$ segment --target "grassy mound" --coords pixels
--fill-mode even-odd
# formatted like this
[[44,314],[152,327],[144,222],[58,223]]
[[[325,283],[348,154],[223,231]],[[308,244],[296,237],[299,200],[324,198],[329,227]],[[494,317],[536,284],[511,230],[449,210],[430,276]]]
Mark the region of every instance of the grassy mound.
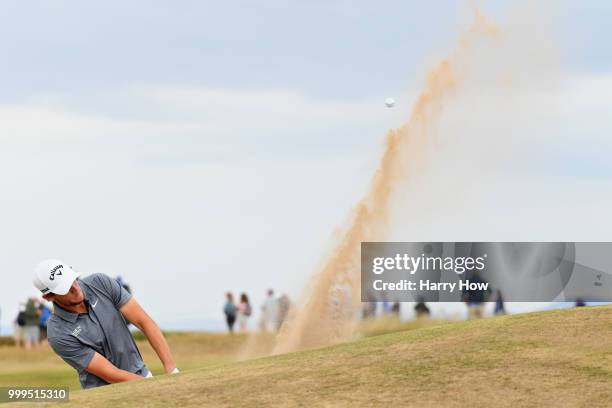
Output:
[[612,391],[609,386],[612,379],[612,307],[605,306],[490,318],[477,321],[451,323],[365,338],[351,343],[283,355],[189,370],[181,374],[75,392],[71,396],[71,402],[62,407],[122,407],[145,406],[149,407],[250,406],[362,406],[385,405],[429,407],[535,407],[612,406]]
[[[254,355],[268,355],[273,347],[273,337],[269,335],[252,335],[236,334],[232,336],[222,333],[190,332],[168,332],[166,336],[178,365],[185,370],[207,367],[234,362],[241,357],[240,352],[248,342],[260,346],[252,351]],[[51,351],[49,345],[28,351],[11,346],[0,346],[0,387],[25,387],[29,386],[42,387],[48,386],[69,387],[72,391],[80,389],[76,372]],[[164,372],[162,366],[148,342],[137,335],[137,343],[145,361],[154,374],[160,374]],[[252,336],[257,337],[257,341],[252,341]]]

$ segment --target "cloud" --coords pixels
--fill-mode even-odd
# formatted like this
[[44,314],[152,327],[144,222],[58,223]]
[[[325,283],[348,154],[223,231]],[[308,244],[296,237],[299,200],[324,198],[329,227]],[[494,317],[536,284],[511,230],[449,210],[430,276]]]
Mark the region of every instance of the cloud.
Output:
[[[177,314],[189,319],[216,318],[218,298],[231,284],[224,277],[232,276],[237,290],[249,290],[256,301],[269,285],[286,291],[297,290],[310,269],[336,220],[342,217],[356,197],[367,166],[364,153],[347,152],[329,157],[325,152],[330,143],[315,137],[319,152],[308,158],[288,157],[275,147],[277,139],[269,134],[274,131],[281,132],[289,145],[312,131],[344,125],[348,116],[353,129],[378,120],[374,114],[366,115],[362,103],[329,103],[286,92],[249,93],[158,88],[142,90],[123,89],[73,95],[44,95],[24,103],[0,106],[0,184],[4,194],[0,243],[8,254],[1,262],[4,271],[13,271],[4,283],[14,289],[2,298],[4,322],[11,318],[19,301],[33,292],[30,282],[30,267],[44,257],[66,258],[86,273],[100,271],[115,275],[121,273],[134,287],[137,296],[160,321],[172,321]],[[226,160],[183,159],[193,152],[227,148]],[[179,305],[184,298],[199,299],[198,309],[186,311]],[[261,145],[268,154],[248,156],[248,145]],[[168,156],[176,156],[172,166],[159,162]],[[251,114],[248,108],[261,97],[261,102]],[[374,147],[379,142],[378,133],[372,139]],[[164,117],[155,110],[169,112]],[[200,119],[198,111],[208,115]]]
[[[124,275],[135,288],[137,297],[163,322],[182,314],[187,319],[216,318],[221,295],[226,289],[247,290],[257,298],[269,286],[296,293],[313,269],[332,232],[364,190],[379,156],[381,140],[390,124],[400,125],[408,114],[412,95],[397,95],[398,109],[384,109],[381,98],[352,101],[319,100],[297,91],[251,91],[142,85],[113,89],[83,91],[78,93],[38,95],[18,103],[0,105],[0,185],[3,190],[2,232],[0,242],[7,254],[0,265],[9,275],[8,285],[14,289],[2,299],[5,323],[22,297],[30,292],[29,270],[41,257],[63,256],[87,273],[98,271]],[[410,227],[411,234],[444,233],[446,222],[454,220],[460,230],[481,221],[486,210],[497,219],[480,230],[493,240],[502,230],[528,239],[518,228],[528,222],[517,214],[518,208],[540,204],[531,217],[545,216],[542,222],[530,224],[534,233],[543,228],[552,233],[587,237],[612,198],[602,194],[610,180],[593,181],[594,174],[585,173],[574,179],[564,174],[542,175],[531,171],[521,174],[518,170],[526,166],[519,156],[511,158],[514,172],[508,179],[496,179],[490,197],[467,212],[438,214],[436,223],[421,222]],[[534,90],[528,94],[529,109],[541,114],[543,106],[560,106],[542,119],[550,132],[524,141],[526,147],[548,146],[548,140],[563,141],[557,149],[567,149],[570,143],[596,146],[599,152],[610,151],[610,140],[600,137],[612,129],[605,115],[612,96],[610,76],[569,78],[550,91]],[[467,203],[483,186],[477,184],[457,198]],[[591,126],[595,133],[554,132],[557,128],[582,129]],[[183,310],[185,297],[198,304],[197,309]],[[580,225],[562,223],[562,218],[587,220]],[[593,156],[586,155],[574,165],[581,166]],[[548,209],[557,202],[565,203],[557,211]],[[545,148],[539,157],[550,157]],[[596,206],[593,197],[606,203]]]
[[75,160],[103,155],[145,163],[181,165],[214,160],[230,160],[244,157],[286,155],[298,156],[319,154],[328,150],[340,155],[351,154],[361,147],[379,145],[378,136],[386,132],[389,121],[402,123],[402,110],[387,110],[383,104],[384,98],[352,101],[333,101],[309,97],[297,91],[279,90],[245,91],[222,89],[152,86],[141,85],[115,89],[95,90],[61,94],[37,94],[20,103],[0,105],[0,146],[5,153],[12,151],[27,156],[52,154],[56,155],[69,154]]
[[[173,150],[182,145],[188,152],[194,145],[208,149],[213,145],[227,145],[224,149],[239,150],[243,148],[268,144],[270,149],[287,144],[282,139],[298,144],[311,141],[322,149],[339,140],[350,148],[352,143],[375,139],[393,125],[398,126],[407,119],[415,93],[396,95],[398,107],[390,110],[383,107],[384,94],[374,98],[345,101],[314,98],[295,90],[236,90],[230,89],[148,85],[141,84],[111,89],[97,89],[69,93],[32,95],[20,103],[0,104],[0,144],[5,148],[50,149],[79,146],[88,151],[93,146],[102,150]],[[520,98],[533,118],[549,125],[564,122],[559,128],[581,130],[585,138],[600,138],[611,126],[608,119],[609,107],[612,103],[612,75],[568,77],[557,86],[535,87],[521,90]],[[479,111],[483,119],[493,116],[496,106],[490,106],[491,112]],[[463,96],[470,107],[469,98],[482,98],[482,94]],[[552,127],[548,133],[553,139],[559,137]]]
[[131,85],[126,87],[73,93],[55,94],[46,93],[30,96],[26,103],[16,106],[50,110],[58,114],[64,112],[85,113],[94,117],[124,119],[129,125],[136,118],[159,124],[167,123],[176,126],[176,122],[210,131],[243,130],[253,130],[256,124],[258,130],[286,129],[295,126],[316,126],[332,124],[380,120],[384,97],[363,100],[335,101],[310,97],[301,92],[293,90],[260,90],[246,91],[230,89],[171,86]]

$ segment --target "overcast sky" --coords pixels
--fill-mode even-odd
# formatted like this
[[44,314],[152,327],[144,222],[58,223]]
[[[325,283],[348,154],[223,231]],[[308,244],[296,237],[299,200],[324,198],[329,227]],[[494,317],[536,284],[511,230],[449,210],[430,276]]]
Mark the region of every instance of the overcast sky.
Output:
[[[219,327],[224,291],[248,291],[257,307],[269,287],[296,297],[324,254],[331,236],[364,191],[379,157],[385,132],[404,123],[429,67],[456,45],[458,33],[470,24],[470,9],[462,1],[275,1],[108,1],[94,5],[74,1],[0,2],[0,137],[1,233],[1,326],[11,325],[20,301],[36,293],[30,284],[34,264],[47,257],[61,258],[83,273],[101,272],[123,276],[147,310],[165,327]],[[483,198],[481,207],[491,210],[487,231],[482,227],[481,240],[610,240],[612,192],[612,114],[612,52],[610,48],[612,4],[604,0],[574,1],[555,1],[543,21],[558,54],[558,86],[542,97],[560,101],[555,129],[517,157],[502,188]],[[420,236],[448,241],[462,235],[435,223],[420,227]],[[483,8],[493,19],[505,20],[510,2],[488,1]],[[462,207],[449,216],[468,221],[474,209]],[[383,100],[392,95],[399,101],[395,109],[385,109]],[[395,240],[415,240],[415,235],[396,233]]]

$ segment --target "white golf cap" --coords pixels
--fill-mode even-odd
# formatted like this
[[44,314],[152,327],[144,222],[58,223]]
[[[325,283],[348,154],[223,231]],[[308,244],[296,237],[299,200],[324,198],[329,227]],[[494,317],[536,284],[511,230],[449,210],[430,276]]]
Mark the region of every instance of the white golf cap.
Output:
[[56,259],[48,259],[38,264],[34,272],[33,281],[34,286],[44,295],[48,293],[51,293],[59,295],[64,295],[68,293],[74,281],[80,274],[75,271],[65,263]]

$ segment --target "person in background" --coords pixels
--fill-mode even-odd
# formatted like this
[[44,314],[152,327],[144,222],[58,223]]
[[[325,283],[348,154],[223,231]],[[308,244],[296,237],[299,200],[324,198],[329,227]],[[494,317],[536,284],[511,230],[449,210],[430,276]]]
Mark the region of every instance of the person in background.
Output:
[[39,312],[37,302],[34,298],[29,298],[26,304],[25,311],[25,321],[24,332],[25,348],[30,349],[39,345],[40,334],[39,330]]
[[273,332],[277,330],[278,312],[278,303],[274,295],[274,291],[270,288],[267,293],[267,297],[262,307],[262,325],[264,330],[269,332]]
[[496,293],[496,297],[494,313],[496,315],[506,315],[504,302],[501,290],[497,290]]
[[386,298],[384,298],[382,304],[382,311],[383,315],[388,315],[392,313],[392,303]]
[[586,305],[585,301],[581,298],[577,298],[575,303],[575,307],[585,307]]
[[377,302],[363,302],[362,305],[362,319],[367,319],[376,317]]
[[24,338],[25,318],[25,304],[21,303],[19,306],[19,310],[14,322],[14,338],[16,346],[21,348],[25,346]]
[[248,332],[248,319],[252,313],[252,309],[248,297],[245,293],[242,293],[240,297],[240,301],[237,307],[239,328],[241,332]]
[[289,297],[284,293],[278,300],[278,317],[277,330],[280,330],[289,313],[290,308],[291,304]]
[[396,301],[392,304],[391,309],[392,314],[398,317],[400,317],[400,311],[401,307],[400,302]]
[[[468,318],[470,319],[483,318],[484,304],[487,300],[489,293],[489,289],[475,289],[473,290],[465,290],[463,293],[463,298],[468,308]],[[475,270],[469,279],[470,283],[482,284],[487,282],[481,277],[477,270]]]
[[419,297],[417,302],[414,308],[415,312],[417,318],[428,318],[430,315],[430,311],[425,302],[425,300],[423,297]]
[[237,309],[234,303],[233,294],[230,292],[226,292],[226,301],[223,309],[226,319],[226,321],[230,334],[233,333],[233,327],[236,320],[236,315]]
[[52,313],[50,308],[44,302],[40,302],[39,309],[39,313],[40,315],[39,320],[40,344],[47,344],[47,323]]

